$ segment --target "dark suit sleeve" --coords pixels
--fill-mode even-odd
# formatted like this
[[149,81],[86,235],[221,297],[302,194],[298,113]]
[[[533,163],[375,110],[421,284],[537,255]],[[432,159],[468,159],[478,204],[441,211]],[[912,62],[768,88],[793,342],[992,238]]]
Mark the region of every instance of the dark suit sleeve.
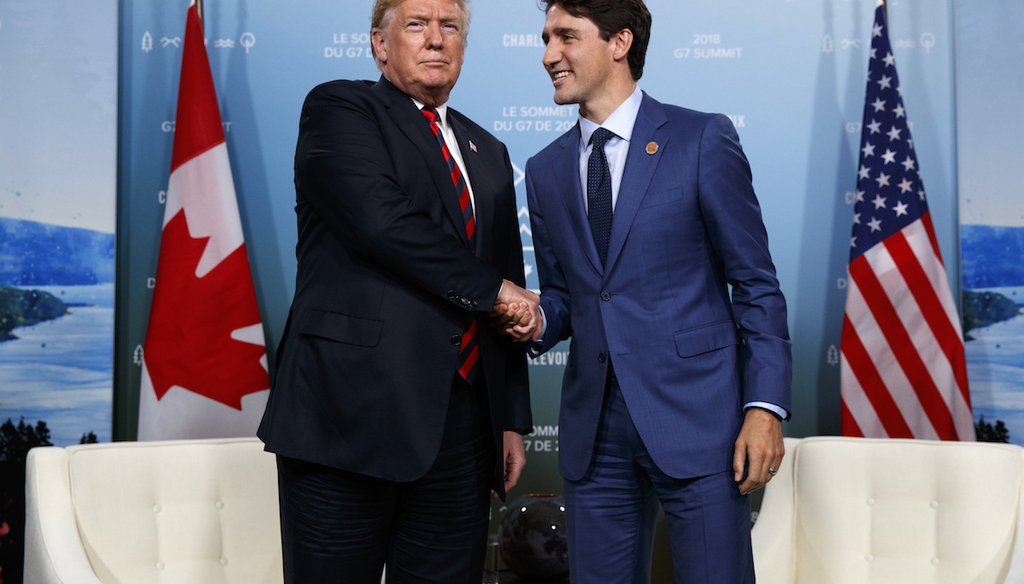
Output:
[[[350,249],[428,293],[465,309],[487,312],[491,309],[500,287],[501,274],[479,259],[457,238],[448,233],[399,186],[394,169],[402,153],[390,152],[381,132],[381,124],[392,123],[371,106],[373,96],[352,84],[331,83],[318,86],[308,95],[302,111],[295,165],[296,186],[304,202],[310,204],[332,233]],[[418,153],[411,146],[406,156]]]
[[701,136],[699,162],[699,192],[701,212],[713,247],[732,290],[733,315],[742,340],[741,363],[744,402],[759,401],[771,403],[790,411],[791,354],[786,305],[769,252],[767,235],[758,202],[753,190],[751,171],[732,123],[726,116],[718,115],[710,119]]
[[565,275],[552,247],[538,193],[533,181],[533,176],[537,171],[535,162],[532,158],[526,165],[526,184],[536,262],[541,289],[541,304],[544,311],[545,327],[541,342],[533,344],[533,353],[541,354],[554,347],[558,342],[567,338],[572,334],[570,315],[570,296]]
[[[527,434],[532,432],[533,424],[530,402],[528,362],[526,358],[525,345],[513,342],[502,334],[500,341],[505,345],[507,353],[506,386],[507,384],[505,430]],[[507,231],[508,251],[504,263],[504,277],[525,288],[525,278],[522,248],[518,217],[518,211],[514,194],[512,167],[507,151],[503,148],[508,182],[512,190],[511,209],[497,209],[498,217],[509,217],[505,223]]]

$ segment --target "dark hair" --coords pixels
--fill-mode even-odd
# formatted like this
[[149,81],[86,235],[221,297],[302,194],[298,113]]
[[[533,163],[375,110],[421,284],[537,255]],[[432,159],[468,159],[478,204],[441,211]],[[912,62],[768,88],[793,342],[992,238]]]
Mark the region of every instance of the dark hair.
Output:
[[633,35],[633,42],[627,57],[633,79],[638,80],[642,77],[652,20],[650,13],[642,0],[540,0],[545,6],[545,11],[549,11],[556,4],[572,16],[579,18],[585,18],[593,22],[599,30],[602,39],[607,41],[615,34],[624,29],[630,30]]

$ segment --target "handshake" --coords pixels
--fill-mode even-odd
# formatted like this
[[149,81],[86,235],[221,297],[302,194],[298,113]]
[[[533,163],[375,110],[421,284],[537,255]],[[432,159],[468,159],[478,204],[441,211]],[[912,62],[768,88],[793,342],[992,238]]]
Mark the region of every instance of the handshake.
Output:
[[543,320],[539,305],[540,297],[536,294],[519,286],[508,280],[503,280],[494,306],[491,312],[492,324],[516,341],[534,341],[538,339],[543,331]]

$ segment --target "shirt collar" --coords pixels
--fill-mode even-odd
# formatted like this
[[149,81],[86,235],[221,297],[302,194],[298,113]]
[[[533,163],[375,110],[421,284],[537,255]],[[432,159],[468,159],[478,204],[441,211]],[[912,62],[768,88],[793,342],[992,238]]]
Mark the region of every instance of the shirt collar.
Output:
[[598,124],[581,116],[579,120],[581,133],[581,146],[584,150],[589,144],[591,136],[599,127],[603,127],[612,132],[618,137],[629,142],[642,101],[643,94],[638,85],[628,98],[613,111],[608,117],[603,124]]
[[[436,122],[442,130],[446,124],[447,106],[447,102],[434,108],[437,110],[439,119]],[[422,110],[424,108],[425,104],[409,96],[416,106],[418,110]],[[382,73],[382,76],[390,83],[394,85],[388,77]]]
[[[436,122],[440,128],[444,129],[446,124],[447,107],[447,103],[441,105],[434,108],[438,113],[438,119]],[[418,109],[421,110],[424,108],[425,104],[415,99],[410,97]]]

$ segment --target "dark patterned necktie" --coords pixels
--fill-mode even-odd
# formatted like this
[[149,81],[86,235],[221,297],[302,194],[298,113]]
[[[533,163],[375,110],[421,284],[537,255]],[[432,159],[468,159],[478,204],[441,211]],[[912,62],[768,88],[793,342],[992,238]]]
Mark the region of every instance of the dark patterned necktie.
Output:
[[[428,122],[450,171],[450,176],[459,199],[460,208],[463,216],[465,231],[470,247],[475,253],[476,247],[476,229],[472,202],[467,183],[458,165],[452,155],[445,141],[438,125],[439,115],[436,109],[429,107],[424,107],[421,112]],[[459,375],[468,382],[472,384],[479,370],[480,347],[477,322],[474,318],[461,336],[460,349],[460,362]]]
[[605,145],[615,134],[604,128],[598,128],[592,135],[590,141],[592,148],[588,161],[587,186],[588,216],[593,238],[602,264],[606,261],[612,223],[612,188],[610,170],[604,149]]

